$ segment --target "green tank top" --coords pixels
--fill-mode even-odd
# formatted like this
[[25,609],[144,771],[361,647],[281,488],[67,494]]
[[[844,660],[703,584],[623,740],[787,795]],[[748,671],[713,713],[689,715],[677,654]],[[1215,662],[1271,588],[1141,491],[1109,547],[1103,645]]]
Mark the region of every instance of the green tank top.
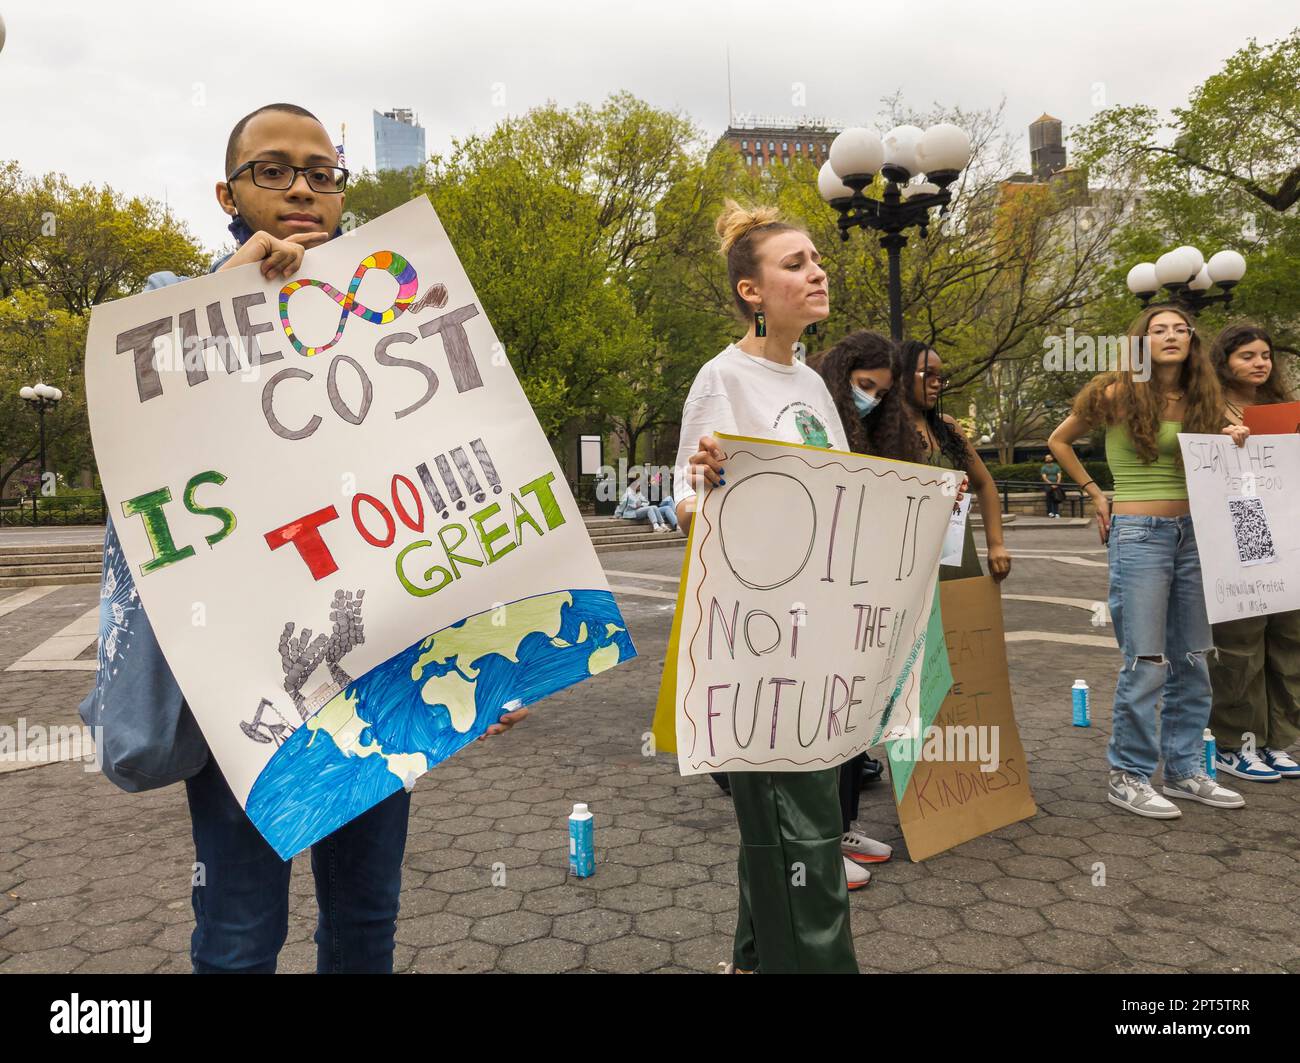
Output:
[[1127,428],[1119,424],[1108,426],[1105,436],[1106,458],[1114,480],[1113,502],[1169,500],[1186,500],[1188,496],[1184,469],[1178,462],[1179,446],[1177,437],[1182,422],[1161,420],[1157,439],[1158,456],[1155,462],[1145,463],[1137,453]]

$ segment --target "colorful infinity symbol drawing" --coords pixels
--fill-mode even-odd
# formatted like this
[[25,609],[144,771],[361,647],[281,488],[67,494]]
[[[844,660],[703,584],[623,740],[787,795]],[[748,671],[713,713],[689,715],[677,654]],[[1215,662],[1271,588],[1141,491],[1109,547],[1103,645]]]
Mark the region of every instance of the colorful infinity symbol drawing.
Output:
[[[342,337],[349,315],[355,315],[375,324],[386,324],[392,321],[409,307],[414,299],[418,284],[417,272],[403,256],[392,251],[378,251],[361,261],[345,294],[328,283],[315,279],[305,278],[292,281],[281,289],[279,297],[279,313],[284,332],[296,351],[303,356],[309,357],[329,349]],[[317,347],[308,347],[297,338],[288,318],[288,302],[291,294],[305,287],[316,287],[321,289],[340,306],[342,311],[336,333],[329,342]],[[399,285],[399,291],[391,307],[382,311],[372,310],[355,301],[355,295],[366,271],[377,268],[385,270],[395,278]]]

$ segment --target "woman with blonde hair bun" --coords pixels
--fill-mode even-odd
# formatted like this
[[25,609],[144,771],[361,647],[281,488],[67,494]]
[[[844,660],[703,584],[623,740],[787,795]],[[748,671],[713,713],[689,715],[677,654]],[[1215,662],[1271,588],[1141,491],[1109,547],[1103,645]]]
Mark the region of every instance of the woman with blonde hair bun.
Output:
[[[744,208],[729,199],[716,224],[735,308],[746,327],[745,336],[702,365],[684,404],[673,491],[680,527],[688,532],[696,506],[697,493],[725,483],[725,453],[713,433],[719,432],[842,450],[849,449],[839,413],[820,375],[795,358],[795,348],[806,327],[829,316],[828,282],[818,252],[805,231],[785,221],[771,207]],[[857,973],[847,905],[850,874],[859,886],[870,880],[868,871],[842,856],[838,768],[806,772],[737,772],[729,776],[740,836],[738,922],[730,971]]]

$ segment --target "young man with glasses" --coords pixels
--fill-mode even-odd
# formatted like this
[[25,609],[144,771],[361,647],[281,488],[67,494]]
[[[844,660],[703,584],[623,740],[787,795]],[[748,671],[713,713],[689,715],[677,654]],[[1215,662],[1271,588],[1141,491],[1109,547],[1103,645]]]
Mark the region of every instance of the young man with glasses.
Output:
[[[305,251],[338,235],[347,177],[325,128],[311,113],[294,104],[266,105],[241,120],[231,132],[226,153],[226,180],[216,183],[217,202],[233,220],[229,228],[240,246],[213,270],[258,262],[265,278],[288,278],[299,269]],[[255,828],[231,792],[211,754],[204,768],[185,781],[195,844],[191,957],[194,973],[272,973],[287,935],[291,862],[282,861]],[[401,789],[311,847],[311,860],[319,913],[316,935],[318,973],[391,973],[410,795]],[[103,714],[130,714],[132,700],[144,696],[181,700],[181,694],[142,612],[131,610],[130,651],[118,656],[111,674],[101,674],[96,692]],[[487,735],[501,734],[528,714],[524,708],[488,728]],[[152,274],[146,291],[184,280],[169,272]],[[120,566],[105,565],[105,577],[119,581],[126,575]],[[106,548],[118,546],[111,521],[107,529]]]

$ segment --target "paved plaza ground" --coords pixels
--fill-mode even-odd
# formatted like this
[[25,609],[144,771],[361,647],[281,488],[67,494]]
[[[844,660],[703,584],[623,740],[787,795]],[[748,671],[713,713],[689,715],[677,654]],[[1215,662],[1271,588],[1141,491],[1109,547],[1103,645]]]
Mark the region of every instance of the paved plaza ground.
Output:
[[[908,859],[887,782],[864,792],[861,827],[897,852],[851,900],[856,951],[863,972],[1018,971],[1300,972],[1300,845],[1300,782],[1240,785],[1248,806],[1231,812],[1184,804],[1183,818],[1169,823],[1140,818],[1105,802],[1105,748],[1118,654],[1108,627],[1095,628],[1090,603],[1106,598],[1105,554],[1092,527],[1063,522],[1059,527],[1015,527],[1006,538],[1016,561],[1003,589],[1011,683],[1039,815],[917,864]],[[420,780],[414,792],[395,965],[402,972],[711,971],[730,956],[736,899],[736,829],[729,801],[707,777],[679,778],[674,756],[642,757],[667,640],[682,551],[680,545],[601,556],[641,656],[547,701],[507,737],[473,745]],[[187,972],[192,840],[183,787],[128,795],[78,761],[21,768],[0,764],[0,972]],[[93,683],[95,586],[63,586],[43,593],[0,591],[0,725],[75,725],[77,704]],[[295,860],[289,935],[280,970],[314,970],[315,904],[306,856]],[[567,817],[575,801],[588,802],[595,815],[597,874],[583,881],[567,875]],[[1072,728],[1070,686],[1079,677],[1092,685],[1094,726]],[[493,864],[505,864],[505,884],[493,885]],[[1096,863],[1105,864],[1105,885],[1094,885]]]

